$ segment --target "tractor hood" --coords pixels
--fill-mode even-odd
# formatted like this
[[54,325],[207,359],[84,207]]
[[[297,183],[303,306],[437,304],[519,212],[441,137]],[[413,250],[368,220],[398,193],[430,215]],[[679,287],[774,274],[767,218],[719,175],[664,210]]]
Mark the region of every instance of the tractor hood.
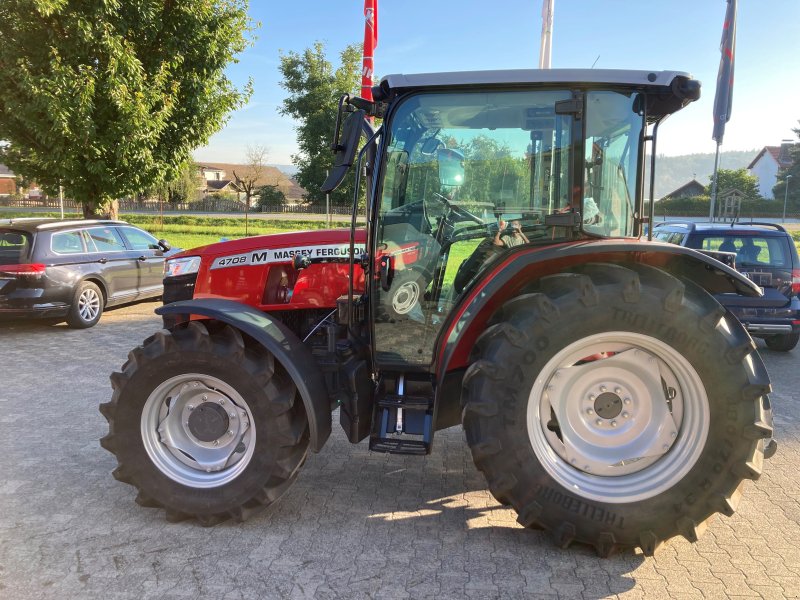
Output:
[[[280,262],[281,257],[286,257],[285,262],[291,262],[293,256],[297,254],[306,255],[316,258],[327,256],[336,256],[336,248],[330,247],[349,246],[350,239],[348,227],[336,229],[301,231],[256,236],[220,242],[184,251],[170,258],[198,256],[204,260],[219,256],[231,256],[260,251],[282,250],[284,253],[272,253],[270,262]],[[366,233],[364,229],[357,229],[354,242],[363,246],[366,239]]]

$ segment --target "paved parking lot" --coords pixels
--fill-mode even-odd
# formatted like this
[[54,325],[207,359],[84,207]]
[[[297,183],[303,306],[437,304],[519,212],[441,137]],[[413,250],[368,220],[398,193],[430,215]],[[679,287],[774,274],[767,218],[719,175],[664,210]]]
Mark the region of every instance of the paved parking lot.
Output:
[[762,350],[776,389],[773,395],[779,450],[758,482],[748,484],[737,514],[733,518],[716,517],[697,545],[676,538],[661,548],[654,559],[630,553],[603,560],[586,548],[556,549],[543,533],[518,527],[513,511],[498,505],[485,490],[482,477],[474,468],[460,428],[438,433],[434,452],[426,459],[370,454],[364,443],[352,447],[338,429],[320,454],[310,456],[296,484],[269,514],[262,514],[244,524],[203,528],[193,522],[167,524],[161,511],[135,506],[133,488],[113,480],[114,457],[98,445],[108,426],[96,407],[110,397],[109,373],[121,365],[130,349],[160,326],[151,302],[107,312],[97,327],[79,332],[62,327],[18,322],[0,328],[0,599],[220,598],[606,598],[784,598],[800,596],[800,350],[785,355]]

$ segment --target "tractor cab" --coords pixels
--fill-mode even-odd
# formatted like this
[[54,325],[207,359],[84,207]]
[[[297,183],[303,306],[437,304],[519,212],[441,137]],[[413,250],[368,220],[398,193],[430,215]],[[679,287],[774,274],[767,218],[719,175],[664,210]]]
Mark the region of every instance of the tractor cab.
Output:
[[[699,83],[682,73],[665,72],[548,70],[542,71],[476,72],[385,77],[374,92],[375,103],[354,99],[352,103],[385,119],[370,143],[380,147],[369,166],[369,250],[373,257],[384,256],[370,280],[367,295],[373,317],[374,363],[379,368],[430,369],[443,323],[483,274],[506,255],[519,250],[592,239],[637,237],[647,219],[642,210],[644,195],[644,150],[648,127],[699,96]],[[337,144],[337,163],[352,164],[355,145]],[[403,248],[420,249],[413,262],[402,260]],[[355,141],[353,124],[338,139]],[[363,118],[361,111],[350,116],[353,122]]]

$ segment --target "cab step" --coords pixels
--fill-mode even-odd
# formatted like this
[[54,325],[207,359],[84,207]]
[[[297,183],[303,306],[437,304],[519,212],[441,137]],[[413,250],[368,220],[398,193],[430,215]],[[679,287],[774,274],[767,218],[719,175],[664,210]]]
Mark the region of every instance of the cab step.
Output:
[[404,395],[404,376],[399,376],[397,383],[397,393],[385,393],[378,398],[376,404],[376,418],[373,424],[373,432],[370,438],[370,450],[378,452],[395,454],[426,455],[430,453],[433,434],[433,397],[424,395]]

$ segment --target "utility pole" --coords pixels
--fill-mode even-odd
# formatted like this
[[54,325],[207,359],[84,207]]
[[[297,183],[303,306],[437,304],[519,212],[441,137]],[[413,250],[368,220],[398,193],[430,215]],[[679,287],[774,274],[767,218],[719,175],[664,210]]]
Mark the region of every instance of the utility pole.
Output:
[[789,174],[785,176],[785,193],[783,211],[783,217],[782,221],[785,222],[786,220],[786,214],[788,194],[789,182],[793,175]]
[[551,57],[552,35],[554,7],[554,0],[543,0],[542,11],[542,27],[540,47],[539,65],[539,69],[551,69]]

